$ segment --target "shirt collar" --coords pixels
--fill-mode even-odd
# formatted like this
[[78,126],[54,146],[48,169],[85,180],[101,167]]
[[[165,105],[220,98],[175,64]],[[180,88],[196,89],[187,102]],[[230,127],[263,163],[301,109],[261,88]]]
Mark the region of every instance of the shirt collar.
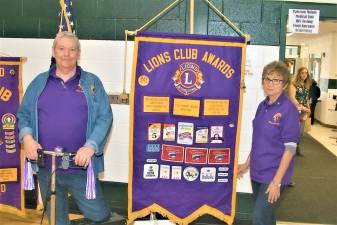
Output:
[[286,96],[285,92],[283,91],[276,101],[271,104],[269,104],[269,97],[266,97],[264,101],[265,108],[266,107],[268,107],[276,105],[280,105],[285,100]]
[[[55,63],[54,66],[53,64],[49,70],[49,78],[59,79],[61,78],[56,75],[56,67]],[[75,75],[70,78],[67,82],[77,79],[79,79],[81,76],[81,70],[82,70],[80,66],[76,66],[76,68]]]

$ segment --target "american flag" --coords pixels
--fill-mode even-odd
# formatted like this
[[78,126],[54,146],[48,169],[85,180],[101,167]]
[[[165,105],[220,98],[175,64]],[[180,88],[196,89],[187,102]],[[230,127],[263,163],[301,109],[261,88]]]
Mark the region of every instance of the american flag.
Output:
[[[72,11],[72,1],[70,0],[60,0],[60,6],[61,10],[59,14],[60,20],[59,26],[58,28],[58,32],[66,31],[71,32],[75,34],[74,24],[73,20]],[[51,67],[56,64],[56,62],[54,57],[52,55],[51,60],[50,68]]]
[[74,26],[73,18],[72,13],[72,1],[70,0],[60,0],[60,4],[61,10],[60,15],[59,32],[64,31],[75,33]]

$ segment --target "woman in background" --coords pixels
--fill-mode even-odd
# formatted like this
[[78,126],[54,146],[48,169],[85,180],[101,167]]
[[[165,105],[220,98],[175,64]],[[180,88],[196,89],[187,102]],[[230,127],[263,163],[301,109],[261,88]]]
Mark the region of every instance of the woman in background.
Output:
[[[300,113],[300,120],[301,136],[302,138],[304,127],[304,121],[309,118],[310,114],[309,89],[310,91],[311,81],[308,70],[306,67],[300,67],[298,70],[294,80],[291,83],[289,87],[289,96],[297,108]],[[296,154],[300,156],[304,156],[303,155],[300,148],[298,143]]]

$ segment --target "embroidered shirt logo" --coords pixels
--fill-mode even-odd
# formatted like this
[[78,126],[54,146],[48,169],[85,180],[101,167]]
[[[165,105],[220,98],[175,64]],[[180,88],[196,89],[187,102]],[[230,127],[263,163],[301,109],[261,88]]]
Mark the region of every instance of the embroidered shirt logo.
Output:
[[179,92],[187,96],[191,94],[200,89],[202,84],[204,83],[203,76],[202,72],[201,72],[199,67],[197,64],[189,62],[185,62],[185,63],[180,64],[178,69],[172,78],[173,82],[174,80],[174,85]]
[[80,83],[76,86],[76,87],[75,91],[78,92],[84,93],[82,92],[84,92],[82,87]]
[[270,124],[276,125],[280,125],[280,120],[282,116],[282,114],[281,113],[277,113],[273,115],[272,121],[269,121]]

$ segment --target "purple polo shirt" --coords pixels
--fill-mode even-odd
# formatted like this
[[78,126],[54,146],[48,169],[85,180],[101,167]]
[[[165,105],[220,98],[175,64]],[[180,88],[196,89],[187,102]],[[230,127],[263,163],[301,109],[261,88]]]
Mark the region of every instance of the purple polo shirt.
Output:
[[[300,134],[299,119],[299,113],[294,105],[284,93],[272,104],[269,106],[267,98],[259,104],[253,123],[253,133],[251,157],[250,162],[250,167],[251,179],[260,183],[269,184],[273,179],[279,166],[283,154],[285,150],[285,145],[298,143]],[[294,158],[293,158],[288,169],[283,178],[282,183],[283,185],[291,182],[294,166]]]
[[[53,150],[58,146],[62,147],[66,152],[76,153],[79,148],[83,146],[86,140],[86,131],[88,116],[88,109],[86,99],[82,88],[79,83],[81,72],[80,68],[77,67],[75,75],[66,82],[65,82],[55,74],[55,67],[50,70],[50,74],[45,88],[39,97],[37,106],[38,116],[39,142],[44,149]],[[46,168],[51,168],[51,157],[47,157]],[[57,165],[59,165],[60,157],[58,157],[58,161]]]

